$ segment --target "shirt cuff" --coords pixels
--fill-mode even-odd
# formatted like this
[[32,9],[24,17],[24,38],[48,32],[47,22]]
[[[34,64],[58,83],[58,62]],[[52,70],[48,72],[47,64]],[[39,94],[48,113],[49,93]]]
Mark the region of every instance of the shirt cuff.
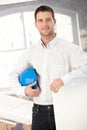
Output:
[[62,81],[63,79],[64,84],[65,84],[69,81],[73,79],[85,77],[86,75],[82,72],[78,70],[75,70],[61,77]]
[[16,94],[20,97],[26,96],[25,93],[25,87],[20,87],[18,88],[17,89]]
[[73,70],[72,72],[68,73],[60,78],[63,80],[64,84],[65,84],[72,79],[76,78],[80,73],[78,70]]

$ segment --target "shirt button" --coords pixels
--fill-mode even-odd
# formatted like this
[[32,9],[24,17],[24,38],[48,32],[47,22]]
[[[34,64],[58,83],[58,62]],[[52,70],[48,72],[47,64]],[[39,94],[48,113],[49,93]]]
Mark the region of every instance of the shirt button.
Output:
[[50,109],[50,106],[48,106],[48,109]]

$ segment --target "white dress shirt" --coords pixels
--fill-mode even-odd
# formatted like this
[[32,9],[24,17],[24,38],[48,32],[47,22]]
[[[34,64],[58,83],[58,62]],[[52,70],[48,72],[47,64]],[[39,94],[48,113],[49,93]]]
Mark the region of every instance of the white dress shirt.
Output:
[[69,42],[62,40],[64,39],[60,39],[56,36],[52,41],[48,43],[47,47],[45,47],[41,40],[36,44],[31,46],[30,48],[26,49],[16,65],[14,72],[11,74],[11,78],[10,83],[11,81],[11,86],[13,89],[14,93],[15,93],[19,96],[25,96],[24,89],[25,88],[21,86],[18,81],[18,76],[23,70],[32,66],[36,69],[38,75],[38,79],[39,85],[41,89],[41,92],[38,97],[34,97],[33,99],[34,103],[46,105],[54,103],[52,101],[52,96],[51,92],[50,87],[51,82],[56,78],[60,77],[64,82],[64,84],[65,84],[72,79],[77,77],[80,76],[80,77],[86,75],[87,75],[87,53],[83,52],[80,47],[72,43],[67,43]]

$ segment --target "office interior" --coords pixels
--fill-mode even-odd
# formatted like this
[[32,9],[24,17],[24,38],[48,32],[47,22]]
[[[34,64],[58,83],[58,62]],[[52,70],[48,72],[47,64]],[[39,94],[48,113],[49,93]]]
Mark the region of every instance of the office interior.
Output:
[[[32,99],[29,100],[25,98],[21,98],[16,96],[11,90],[9,79],[9,75],[12,70],[14,69],[14,65],[23,51],[27,48],[28,48],[38,40],[39,36],[39,35],[34,25],[34,18],[33,14],[35,9],[39,6],[42,5],[50,5],[54,10],[56,14],[57,23],[56,30],[59,36],[60,37],[65,39],[71,42],[76,44],[81,47],[81,49],[87,53],[87,1],[85,0],[0,0],[0,130],[10,130],[13,128],[16,130],[31,130],[32,122],[31,123],[32,117]],[[69,122],[69,118],[69,114],[73,112],[73,115],[76,115],[76,125],[74,120],[75,116],[71,118],[70,119],[72,119],[70,123],[72,129],[69,130],[87,130],[87,119],[86,121],[87,113],[87,93],[86,95],[87,87],[87,77],[84,77],[84,79],[78,79],[77,84],[72,81],[68,84],[67,89],[63,88],[59,93],[58,105],[61,107],[59,108],[60,112],[59,114],[60,124],[64,123],[62,124],[64,125],[57,130],[66,130],[65,127]],[[74,106],[74,110],[70,106],[71,102],[75,102]],[[67,97],[66,94],[69,96],[70,100],[67,101]],[[64,115],[64,112],[68,112],[68,116]],[[61,122],[63,117],[65,122]],[[66,111],[64,111],[64,106],[65,108],[66,106]],[[67,108],[71,108],[70,112]],[[77,129],[74,129],[75,124]],[[74,87],[72,86],[80,86],[78,87]],[[78,111],[78,114],[75,113]],[[71,86],[71,90],[70,88],[69,86]],[[61,106],[61,102],[63,103]],[[74,94],[74,99],[73,97]],[[78,108],[79,110],[76,109]],[[62,117],[61,115],[62,112]]]

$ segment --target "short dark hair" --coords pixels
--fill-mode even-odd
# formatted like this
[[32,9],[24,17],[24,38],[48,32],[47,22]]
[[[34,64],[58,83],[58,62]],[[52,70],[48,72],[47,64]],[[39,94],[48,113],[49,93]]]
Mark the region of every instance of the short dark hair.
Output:
[[37,13],[42,12],[43,12],[47,11],[51,13],[54,20],[54,11],[51,7],[43,5],[39,7],[35,10],[34,16],[36,21],[36,17]]

